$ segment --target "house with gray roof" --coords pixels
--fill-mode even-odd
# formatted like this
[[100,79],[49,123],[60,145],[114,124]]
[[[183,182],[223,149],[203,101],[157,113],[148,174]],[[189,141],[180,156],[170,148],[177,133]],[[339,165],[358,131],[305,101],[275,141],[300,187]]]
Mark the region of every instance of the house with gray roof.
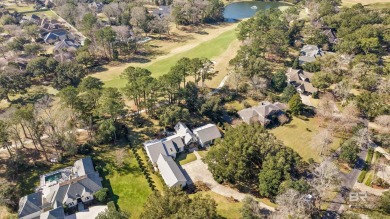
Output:
[[56,218],[61,218],[65,215],[63,207],[64,205],[70,208],[84,209],[84,205],[92,202],[94,198],[93,194],[102,189],[101,179],[97,171],[95,171],[91,157],[86,157],[75,162],[73,166],[42,175],[40,179],[40,185],[35,193],[25,196],[20,199],[18,212],[19,218],[26,219],[34,219],[39,218],[43,219]]
[[164,181],[168,187],[172,187],[176,186],[185,187],[187,183],[187,181],[184,175],[172,157],[163,155],[164,154],[160,154],[157,161],[157,166],[162,177]]
[[284,109],[285,111],[286,107],[285,105],[278,102],[272,103],[265,101],[263,101],[257,106],[241,110],[238,113],[239,115],[245,123],[250,124],[255,122],[259,122],[264,126],[266,126],[272,122],[272,116],[277,116],[284,113],[283,111]]
[[180,122],[176,124],[174,128],[176,133],[176,135],[180,136],[183,140],[185,145],[187,146],[191,144],[192,143],[196,143],[197,141],[196,137],[190,129],[183,123]]
[[177,153],[185,151],[184,150],[185,144],[184,144],[182,139],[180,136],[176,135],[172,135],[163,139],[157,139],[143,143],[148,156],[153,165],[155,165],[160,154],[161,154],[175,158]]
[[325,28],[322,33],[328,38],[328,42],[331,44],[336,44],[338,40],[338,38],[337,38],[335,30],[331,28]]
[[222,137],[222,136],[218,128],[215,124],[208,124],[197,128],[193,130],[193,132],[197,138],[200,146],[204,147],[210,145],[217,139]]
[[298,92],[303,93],[301,94],[309,95],[315,92],[318,92],[318,89],[313,86],[311,82],[312,76],[313,78],[314,73],[307,72],[302,70],[297,70],[290,68],[289,68],[286,73],[288,83],[294,86]]
[[317,61],[315,60],[319,57],[321,57],[326,54],[325,53],[322,49],[315,45],[304,45],[300,52],[299,60],[299,64],[301,65],[305,63]]
[[59,52],[63,51],[70,52],[75,52],[80,45],[80,44],[76,42],[73,40],[64,39],[58,42],[55,42],[55,46],[53,50],[55,52]]
[[49,211],[44,212],[40,215],[40,219],[65,219],[65,215],[63,207],[62,206],[57,208],[56,208]]
[[156,16],[161,18],[169,16],[171,13],[171,6],[159,6],[159,8],[158,8],[154,10],[153,10],[152,14]]

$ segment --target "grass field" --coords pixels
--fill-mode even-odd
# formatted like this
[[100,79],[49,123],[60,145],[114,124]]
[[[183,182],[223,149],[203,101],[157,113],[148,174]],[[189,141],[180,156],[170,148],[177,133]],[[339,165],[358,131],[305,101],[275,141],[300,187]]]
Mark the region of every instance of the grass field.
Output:
[[107,147],[100,151],[103,153],[98,152],[94,158],[98,160],[97,164],[103,166],[103,183],[104,187],[108,187],[112,194],[112,198],[118,205],[122,211],[130,212],[133,218],[139,218],[143,208],[143,206],[152,191],[150,189],[146,179],[138,165],[133,153],[130,149],[126,149],[127,154],[125,158],[123,167],[117,167],[115,160],[115,149]]
[[212,198],[217,202],[217,213],[223,218],[232,219],[236,219],[241,217],[241,215],[240,210],[242,206],[242,202],[235,202],[226,198],[226,197],[220,195],[211,191],[201,191],[203,192],[198,192],[198,194],[207,195]]
[[390,0],[342,0],[342,6],[346,6],[349,7],[355,4],[362,3],[360,4],[367,5],[376,5],[376,6],[380,5],[389,7],[390,5]]
[[187,153],[184,152],[177,154],[175,161],[181,165],[183,165],[191,162],[196,160],[196,157],[194,153]]
[[[140,67],[145,67],[151,71],[153,77],[158,77],[162,75],[167,73],[169,70],[180,58],[185,57],[191,58],[200,57],[205,57],[211,59],[218,56],[227,50],[231,42],[232,42],[236,39],[236,35],[234,30],[230,30],[221,34],[217,37],[208,41],[204,42],[200,44],[194,48],[158,61]],[[105,86],[110,87],[122,87],[125,85],[126,81],[119,78],[120,72],[116,72],[116,76],[115,79],[108,80],[106,81],[101,78],[105,83]]]
[[[155,173],[150,172],[150,174],[155,186],[156,186],[156,189],[162,192],[164,188],[164,185],[160,177]],[[145,155],[143,151],[140,149],[138,149],[137,152],[140,156],[142,160],[145,165],[145,166],[149,164],[150,161],[149,160]]]
[[[306,120],[301,119],[297,117],[293,117],[293,120],[289,123],[285,125],[275,128],[269,131],[272,133],[287,146],[293,149],[306,161],[310,158],[313,158],[316,162],[320,161],[320,156],[318,152],[315,148],[310,145],[313,137],[319,131],[318,123],[316,118],[309,118]],[[339,140],[335,138],[331,148],[336,149],[339,145]]]

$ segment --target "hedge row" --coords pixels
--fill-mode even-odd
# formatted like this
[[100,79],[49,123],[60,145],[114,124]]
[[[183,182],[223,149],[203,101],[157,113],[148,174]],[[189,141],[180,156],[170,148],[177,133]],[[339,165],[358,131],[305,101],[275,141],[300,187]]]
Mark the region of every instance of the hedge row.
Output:
[[367,171],[366,170],[362,170],[359,176],[357,181],[360,183],[362,183],[365,178],[365,177],[367,173]]
[[148,183],[148,184],[152,191],[155,191],[156,188],[148,170],[145,166],[140,156],[137,152],[136,148],[132,147],[131,148],[140,168],[146,179]]
[[373,173],[369,174],[365,183],[365,185],[370,186],[371,186],[373,178],[373,174],[371,174]]
[[366,165],[370,165],[374,154],[374,151],[371,147],[368,151],[368,153],[366,159]]

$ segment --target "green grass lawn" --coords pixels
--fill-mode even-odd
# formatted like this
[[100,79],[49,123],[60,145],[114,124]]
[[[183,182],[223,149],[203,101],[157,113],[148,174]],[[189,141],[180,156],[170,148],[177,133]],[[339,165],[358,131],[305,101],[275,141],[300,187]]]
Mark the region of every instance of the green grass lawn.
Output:
[[[185,52],[180,53],[176,55],[157,61],[151,64],[144,67],[152,72],[152,77],[158,77],[167,73],[172,66],[176,64],[179,59],[185,57],[191,58],[200,57],[205,57],[211,59],[218,56],[223,53],[236,38],[235,30],[230,30],[223,33],[217,37],[211,40],[202,43],[196,47]],[[126,81],[117,77],[116,79],[105,81],[105,87],[125,87]]]
[[234,202],[221,195],[218,194],[211,191],[204,191],[200,192],[197,192],[203,195],[207,195],[214,199],[216,201],[217,205],[217,213],[223,218],[232,219],[236,219],[241,217],[240,209],[242,208],[242,202]]
[[39,11],[24,13],[26,15],[30,15],[34,14],[38,16],[46,16],[52,19],[57,19],[58,17],[54,12],[50,10],[45,10],[47,11]]
[[130,149],[126,149],[127,155],[126,153],[123,167],[118,167],[115,161],[116,160],[115,153],[115,149],[108,147],[104,147],[100,146],[94,157],[95,163],[102,166],[103,178],[103,185],[110,189],[112,199],[116,202],[122,211],[130,212],[133,218],[139,218],[143,208],[144,203],[146,202],[148,197],[152,192],[148,184],[146,179],[138,165],[136,158]]
[[196,160],[196,157],[194,153],[190,153],[182,152],[178,154],[177,155],[175,160],[178,164],[183,165],[189,163]]
[[[316,118],[309,118],[305,120],[295,117],[293,117],[292,121],[289,123],[270,130],[270,132],[274,134],[276,138],[280,140],[287,146],[293,149],[306,161],[310,158],[313,158],[316,162],[320,161],[320,156],[318,152],[315,148],[311,146],[311,141],[313,137],[318,131],[318,126]],[[330,148],[335,149],[339,146],[339,140],[335,139],[333,144]]]
[[[161,192],[162,192],[164,188],[164,184],[159,176],[157,174],[159,173],[154,173],[150,171],[150,174],[155,186],[157,187],[155,188]],[[150,160],[146,157],[144,152],[140,149],[138,149],[137,152],[140,156],[145,166],[149,165]]]

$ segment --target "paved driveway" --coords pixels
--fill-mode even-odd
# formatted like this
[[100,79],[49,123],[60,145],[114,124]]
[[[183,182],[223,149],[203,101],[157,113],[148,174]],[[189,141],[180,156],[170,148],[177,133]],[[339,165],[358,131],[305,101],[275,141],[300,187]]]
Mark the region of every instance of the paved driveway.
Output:
[[[211,173],[208,169],[208,167],[201,159],[196,150],[194,153],[197,157],[195,161],[182,165],[183,172],[190,184],[194,182],[200,181],[204,183],[214,192],[223,196],[228,197],[232,197],[240,201],[244,199],[247,194],[241,193],[233,189],[226,186],[220,184],[215,181]],[[260,202],[260,206],[271,211],[276,210],[272,207]]]

